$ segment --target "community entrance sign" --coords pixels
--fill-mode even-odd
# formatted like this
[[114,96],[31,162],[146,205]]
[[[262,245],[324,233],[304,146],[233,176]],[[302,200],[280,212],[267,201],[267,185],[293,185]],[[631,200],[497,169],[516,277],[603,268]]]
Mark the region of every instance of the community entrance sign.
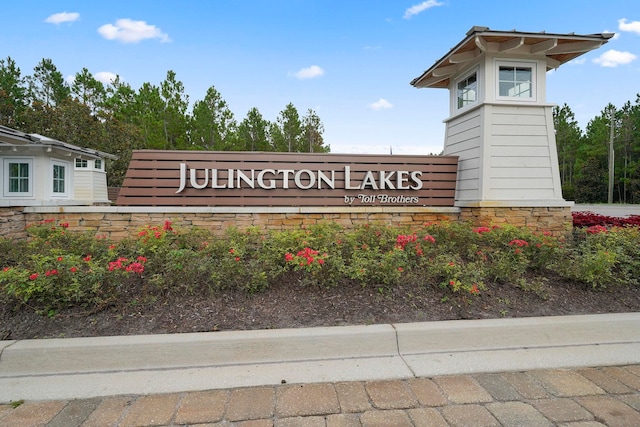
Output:
[[457,167],[457,156],[425,156],[275,153],[255,152],[214,152],[141,150],[134,152],[117,201],[117,205],[158,206],[426,206],[453,206]]

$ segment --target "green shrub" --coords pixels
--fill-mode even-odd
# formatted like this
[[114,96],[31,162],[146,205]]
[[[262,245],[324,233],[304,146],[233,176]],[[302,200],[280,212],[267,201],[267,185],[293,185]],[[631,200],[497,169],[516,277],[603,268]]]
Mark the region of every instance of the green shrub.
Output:
[[104,237],[69,231],[65,224],[43,221],[28,228],[30,240],[16,242],[0,238],[0,301],[27,305],[43,312],[51,313],[69,307],[98,307],[118,302],[154,300],[161,296],[214,293],[222,290],[261,291],[278,282],[306,286],[347,286],[355,284],[381,289],[409,281],[425,286],[439,286],[450,293],[479,294],[492,282],[526,288],[542,281],[550,272],[597,289],[624,284],[640,285],[640,231],[636,228],[607,228],[600,226],[579,230],[569,241],[511,226],[476,227],[463,223],[428,224],[414,229],[369,223],[347,231],[335,223],[324,223],[295,230],[266,232],[253,228],[242,230],[229,227],[222,236],[194,227],[176,230],[169,221],[157,226],[143,227],[127,239],[114,243]]

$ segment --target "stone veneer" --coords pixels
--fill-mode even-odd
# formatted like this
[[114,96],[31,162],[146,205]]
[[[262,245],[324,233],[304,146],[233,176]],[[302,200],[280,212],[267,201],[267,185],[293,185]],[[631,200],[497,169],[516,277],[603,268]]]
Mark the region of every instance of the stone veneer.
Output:
[[167,219],[178,227],[194,226],[222,233],[227,227],[235,226],[241,229],[253,226],[268,230],[287,230],[329,221],[338,223],[347,228],[366,223],[383,223],[402,226],[420,225],[429,222],[452,221],[467,221],[475,226],[484,226],[506,224],[531,228],[536,231],[548,231],[557,236],[570,232],[572,224],[570,207],[376,207],[276,207],[250,208],[216,207],[126,207],[108,206],[76,207],[50,207],[0,208],[0,237],[26,238],[25,226],[45,220],[52,219],[69,224],[69,230],[90,232],[117,240],[121,239],[148,225],[162,225]]

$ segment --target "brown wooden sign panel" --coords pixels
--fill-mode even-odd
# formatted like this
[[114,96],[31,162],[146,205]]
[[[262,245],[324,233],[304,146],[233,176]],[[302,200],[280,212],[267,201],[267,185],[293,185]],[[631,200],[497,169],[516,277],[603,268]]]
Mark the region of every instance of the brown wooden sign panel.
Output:
[[134,152],[116,203],[122,206],[374,206],[453,206],[458,158],[450,156],[320,154],[285,153],[140,150]]

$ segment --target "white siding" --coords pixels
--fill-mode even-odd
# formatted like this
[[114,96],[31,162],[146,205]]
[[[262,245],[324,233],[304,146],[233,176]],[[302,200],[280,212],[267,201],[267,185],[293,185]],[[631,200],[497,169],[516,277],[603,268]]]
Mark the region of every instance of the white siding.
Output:
[[445,155],[452,155],[459,156],[458,175],[458,181],[456,187],[456,200],[474,200],[478,198],[480,193],[480,175],[481,156],[482,118],[481,109],[479,108],[459,116],[447,122],[444,152]]
[[554,199],[558,197],[553,176],[555,171],[551,149],[555,149],[555,143],[553,126],[547,119],[547,110],[550,106],[510,106],[494,105],[488,118],[488,132],[489,162],[487,171],[488,185],[485,195],[494,200],[529,200]]

